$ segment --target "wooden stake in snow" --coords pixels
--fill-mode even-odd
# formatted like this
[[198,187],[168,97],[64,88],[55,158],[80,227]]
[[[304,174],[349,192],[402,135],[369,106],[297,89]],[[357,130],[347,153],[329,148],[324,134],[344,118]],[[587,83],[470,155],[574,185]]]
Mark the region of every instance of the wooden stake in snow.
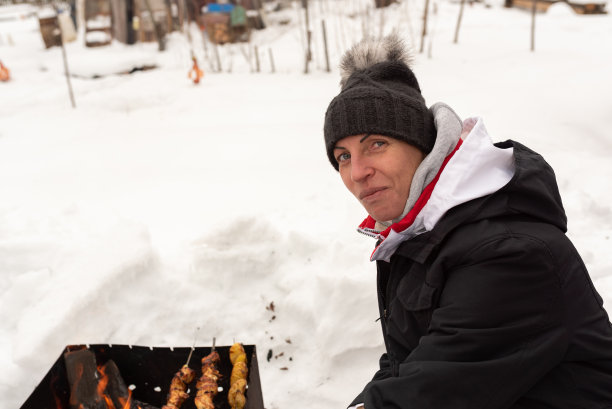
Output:
[[535,22],[536,16],[537,0],[533,0],[532,3],[532,12],[531,33],[531,51],[533,52],[535,49]]
[[324,46],[325,59],[326,63],[326,72],[330,72],[330,66],[328,48],[327,36],[325,20],[322,20],[322,30]]
[[[57,33],[59,37],[59,41],[61,45],[63,60],[65,73],[72,107],[76,109],[76,106],[72,88],[70,79],[70,75],[64,43],[62,37],[61,26],[58,19],[57,26],[58,26]],[[60,9],[56,8],[56,18],[59,18],[59,10]]]
[[463,12],[464,10],[465,0],[461,0],[459,13],[457,23],[455,32],[454,41],[455,44],[458,43],[458,39],[460,27],[462,19]]
[[256,72],[259,73],[260,73],[260,64],[258,47],[256,46],[254,46],[254,51],[256,67]]
[[307,34],[307,37],[308,49],[306,52],[305,61],[304,74],[308,74],[309,70],[309,62],[311,61],[311,57],[310,46],[312,33],[309,29],[306,34]]
[[272,50],[270,47],[268,50],[269,51],[269,55],[271,67],[271,72],[274,73],[275,73],[275,67],[273,55]]
[[306,39],[306,46],[305,65],[304,72],[306,75],[309,71],[309,63],[312,59],[311,45],[312,33],[310,30],[308,4],[308,0],[302,0],[302,4],[305,12],[305,17]]
[[213,49],[215,54],[217,65],[217,71],[221,73],[222,69],[220,57],[218,49],[218,45],[213,41],[212,43],[213,45]]
[[428,58],[432,59],[433,38],[434,40],[436,26],[437,26],[438,7],[438,3],[434,1],[433,6],[433,20],[429,31],[430,31],[427,37],[429,42],[428,47]]
[[429,0],[425,0],[425,4],[423,18],[423,25],[421,41],[420,46],[420,53],[423,53],[424,50],[425,38],[427,34],[427,22],[428,18]]

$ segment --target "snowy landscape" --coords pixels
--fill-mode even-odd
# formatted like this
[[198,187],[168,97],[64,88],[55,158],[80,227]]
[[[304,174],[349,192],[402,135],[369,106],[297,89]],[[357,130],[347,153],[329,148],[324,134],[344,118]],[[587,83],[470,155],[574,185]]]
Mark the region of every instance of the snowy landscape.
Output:
[[[44,48],[34,6],[0,6],[0,61],[10,69],[11,81],[0,83],[0,368],[0,409],[19,408],[67,345],[100,343],[162,346],[209,346],[215,336],[218,345],[256,344],[266,409],[344,408],[372,376],[383,348],[375,292],[375,265],[368,261],[374,241],[355,232],[366,213],[344,187],[326,157],[323,142],[323,117],[329,101],[339,92],[337,63],[344,50],[366,34],[378,36],[395,30],[415,48],[415,71],[427,103],[446,102],[463,118],[481,116],[495,141],[514,139],[541,153],[555,170],[569,221],[568,234],[580,252],[609,311],[612,307],[612,160],[612,15],[575,15],[566,4],[556,4],[536,18],[535,52],[530,51],[530,12],[505,8],[501,0],[473,3],[465,8],[458,43],[453,44],[459,1],[432,0],[428,36],[419,54],[423,1],[407,0],[376,10],[371,2],[350,0],[311,0],[313,56],[309,75],[303,74],[305,49],[302,10],[297,6],[268,14],[268,28],[253,33],[250,44],[220,46],[223,73],[212,72],[196,25],[191,27],[192,43],[183,32],[169,35],[167,51],[158,52],[156,43],[85,48],[82,40],[65,44],[76,108],[71,107],[60,47]],[[206,74],[198,86],[187,78],[193,50]],[[332,73],[326,72],[321,29],[322,18],[326,21]],[[252,53],[254,44],[259,48],[262,72],[256,73]],[[158,67],[125,75],[135,67]],[[274,53],[275,73],[268,59],[269,49]]]

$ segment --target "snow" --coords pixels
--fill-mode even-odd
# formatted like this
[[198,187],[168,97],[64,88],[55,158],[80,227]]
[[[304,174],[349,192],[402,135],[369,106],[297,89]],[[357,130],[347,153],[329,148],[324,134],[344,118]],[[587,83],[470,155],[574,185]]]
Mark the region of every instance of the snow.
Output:
[[[191,346],[196,333],[197,345],[230,344],[235,340],[257,345],[265,404],[268,409],[345,407],[373,373],[383,346],[377,319],[374,264],[367,262],[374,242],[354,231],[366,214],[346,190],[325,156],[322,133],[323,115],[330,100],[338,91],[337,61],[343,51],[366,32],[376,35],[396,29],[419,50],[421,2],[408,0],[379,11],[363,2],[310,2],[314,60],[309,75],[302,74],[305,36],[298,26],[305,20],[297,6],[270,14],[271,28],[253,34],[252,44],[259,48],[261,73],[255,73],[254,48],[242,43],[220,47],[223,73],[212,72],[212,47],[208,45],[206,60],[201,35],[194,25],[191,45],[180,32],[169,36],[168,50],[159,54],[156,43],[85,48],[82,40],[66,45],[77,109],[71,108],[60,48],[45,49],[33,11],[23,6],[0,6],[0,59],[11,71],[11,82],[0,83],[0,365],[0,409],[20,407],[67,343],[102,343],[165,346]],[[481,116],[495,140],[516,139],[541,153],[554,166],[569,220],[569,235],[580,251],[607,306],[612,303],[611,198],[607,180],[612,171],[611,113],[612,17],[554,13],[537,15],[536,52],[529,52],[530,12],[503,8],[500,0],[466,7],[458,44],[452,44],[459,2],[436,1],[423,54],[417,54],[414,69],[429,104],[444,100],[463,117]],[[199,86],[187,80],[192,49],[206,74]],[[320,30],[325,13],[332,73],[327,74]],[[285,355],[267,362],[268,350]],[[134,68],[158,67],[125,76]],[[272,74],[269,52],[273,53],[276,73]],[[276,312],[265,309],[272,301]]]

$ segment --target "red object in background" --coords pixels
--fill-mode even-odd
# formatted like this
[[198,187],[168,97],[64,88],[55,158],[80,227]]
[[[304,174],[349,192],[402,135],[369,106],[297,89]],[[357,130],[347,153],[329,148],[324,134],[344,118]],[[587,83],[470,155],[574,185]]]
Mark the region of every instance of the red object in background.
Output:
[[192,79],[194,83],[194,84],[198,84],[203,76],[204,74],[202,70],[199,67],[197,63],[197,59],[194,57],[192,57],[193,63],[193,65],[191,69],[188,74],[188,78]]
[[1,81],[5,82],[10,80],[10,73],[9,69],[5,66],[4,66],[2,62],[0,60],[0,81]]

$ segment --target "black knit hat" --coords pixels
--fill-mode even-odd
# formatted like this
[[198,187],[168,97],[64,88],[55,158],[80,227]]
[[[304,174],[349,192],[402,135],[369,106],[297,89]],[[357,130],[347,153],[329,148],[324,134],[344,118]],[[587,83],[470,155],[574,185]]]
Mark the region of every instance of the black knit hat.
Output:
[[426,154],[432,150],[436,136],[433,115],[427,107],[416,78],[409,66],[411,61],[402,41],[395,34],[376,41],[364,40],[354,46],[343,56],[341,64],[341,91],[331,102],[325,115],[324,134],[327,155],[334,168],[338,171],[338,164],[333,154],[333,150],[337,142],[344,137],[363,134],[378,134],[404,141],[418,148]]

